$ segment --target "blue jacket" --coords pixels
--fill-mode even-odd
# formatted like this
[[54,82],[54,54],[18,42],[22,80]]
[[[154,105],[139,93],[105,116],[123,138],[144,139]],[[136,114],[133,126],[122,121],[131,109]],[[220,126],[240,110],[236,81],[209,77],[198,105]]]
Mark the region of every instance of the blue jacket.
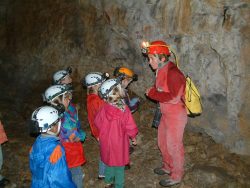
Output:
[[36,140],[31,149],[30,154],[30,167],[32,175],[32,182],[31,187],[34,188],[76,188],[76,187],[72,180],[71,174],[68,168],[66,163],[65,152],[59,141],[58,137],[47,135],[40,135]]

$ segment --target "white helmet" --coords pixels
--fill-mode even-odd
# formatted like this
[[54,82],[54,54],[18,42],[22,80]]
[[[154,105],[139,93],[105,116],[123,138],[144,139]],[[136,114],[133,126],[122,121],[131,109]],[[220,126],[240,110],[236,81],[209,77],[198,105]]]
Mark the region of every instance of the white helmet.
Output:
[[51,87],[47,88],[44,94],[44,101],[49,102],[47,103],[51,103],[55,98],[64,94],[68,92],[70,92],[70,88],[68,87],[66,86],[68,85],[52,85],[54,86],[49,86]]
[[68,75],[72,73],[72,69],[73,68],[69,67],[65,70],[60,70],[54,73],[53,76],[53,80],[54,84],[60,84],[61,80],[67,76]]
[[103,73],[103,74],[99,72],[92,72],[90,73],[85,77],[84,84],[88,87],[103,83],[109,76],[109,74],[107,73]]
[[102,97],[100,98],[106,99],[108,98],[111,91],[117,86],[121,83],[121,80],[116,78],[117,79],[109,79],[102,83],[102,84],[99,89],[99,95]]
[[31,120],[35,122],[34,127],[35,125],[38,130],[38,131],[44,133],[50,130],[51,127],[58,123],[60,124],[60,116],[58,110],[53,107],[49,106],[43,106],[38,108],[32,113]]

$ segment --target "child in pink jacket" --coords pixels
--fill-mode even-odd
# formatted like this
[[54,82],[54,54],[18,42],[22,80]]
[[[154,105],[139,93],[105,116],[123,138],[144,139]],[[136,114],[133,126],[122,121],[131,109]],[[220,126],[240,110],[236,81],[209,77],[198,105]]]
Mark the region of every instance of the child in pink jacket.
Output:
[[99,136],[101,157],[102,161],[107,165],[105,171],[105,179],[106,187],[111,187],[113,183],[116,188],[120,188],[124,187],[124,169],[125,165],[129,163],[129,139],[132,139],[132,143],[136,146],[136,140],[135,138],[138,132],[138,129],[130,111],[127,105],[123,102],[124,92],[121,86],[119,79],[109,79],[102,84],[99,91],[100,95],[106,102],[102,108],[97,114],[95,120],[95,124],[99,131]]

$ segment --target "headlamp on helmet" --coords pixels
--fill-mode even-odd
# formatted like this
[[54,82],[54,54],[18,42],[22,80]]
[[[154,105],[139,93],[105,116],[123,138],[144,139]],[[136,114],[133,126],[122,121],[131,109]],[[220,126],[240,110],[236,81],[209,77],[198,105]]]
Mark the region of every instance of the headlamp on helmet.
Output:
[[114,71],[114,75],[115,77],[119,77],[120,79],[121,80],[122,80],[127,77],[130,78],[132,78],[133,81],[137,81],[138,79],[138,75],[134,73],[131,69],[124,67],[116,67]]
[[52,85],[54,86],[49,86],[51,87],[47,88],[44,94],[44,100],[49,103],[50,103],[56,98],[59,96],[63,95],[67,93],[71,93],[71,92],[70,88],[66,85]]
[[147,55],[148,53],[149,42],[145,41],[144,40],[141,44],[141,48],[142,54],[143,54]]
[[151,55],[164,54],[169,56],[170,54],[170,50],[168,45],[163,41],[154,41],[150,43],[148,42],[142,42],[141,49],[143,54],[146,55],[153,54]]
[[103,83],[103,82],[109,78],[109,74],[108,73],[92,72],[88,74],[83,81],[83,84],[88,87],[89,87],[99,84]]
[[44,133],[48,131],[55,125],[58,123],[59,123],[60,119],[61,118],[59,113],[57,109],[53,107],[49,106],[44,106],[37,108],[32,114],[31,119],[33,123],[32,125],[33,127],[33,131],[35,128],[37,132]]
[[60,70],[54,73],[53,78],[54,85],[55,84],[60,84],[60,83],[66,76],[71,74],[72,72],[72,68],[70,67],[66,67],[68,68],[64,70]]
[[119,78],[113,79],[109,79],[102,83],[102,84],[99,89],[99,91],[98,91],[101,98],[106,99],[108,98],[111,91],[117,86],[121,83],[121,78],[117,77]]

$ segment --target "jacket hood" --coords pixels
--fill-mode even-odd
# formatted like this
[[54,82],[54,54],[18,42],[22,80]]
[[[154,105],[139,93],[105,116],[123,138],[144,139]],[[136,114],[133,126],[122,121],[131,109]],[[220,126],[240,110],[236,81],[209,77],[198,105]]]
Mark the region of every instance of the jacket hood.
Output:
[[[124,112],[120,109],[114,106],[107,103],[106,105],[105,103],[104,109],[106,113],[106,116],[108,120],[115,120],[121,118],[124,114]],[[128,110],[126,105],[125,111],[127,111]]]
[[43,166],[45,158],[44,153],[53,149],[59,142],[59,138],[55,136],[49,135],[40,135],[37,139],[34,145],[33,144],[33,148],[36,148],[35,152],[31,152],[34,153],[30,156],[35,163],[39,166]]

